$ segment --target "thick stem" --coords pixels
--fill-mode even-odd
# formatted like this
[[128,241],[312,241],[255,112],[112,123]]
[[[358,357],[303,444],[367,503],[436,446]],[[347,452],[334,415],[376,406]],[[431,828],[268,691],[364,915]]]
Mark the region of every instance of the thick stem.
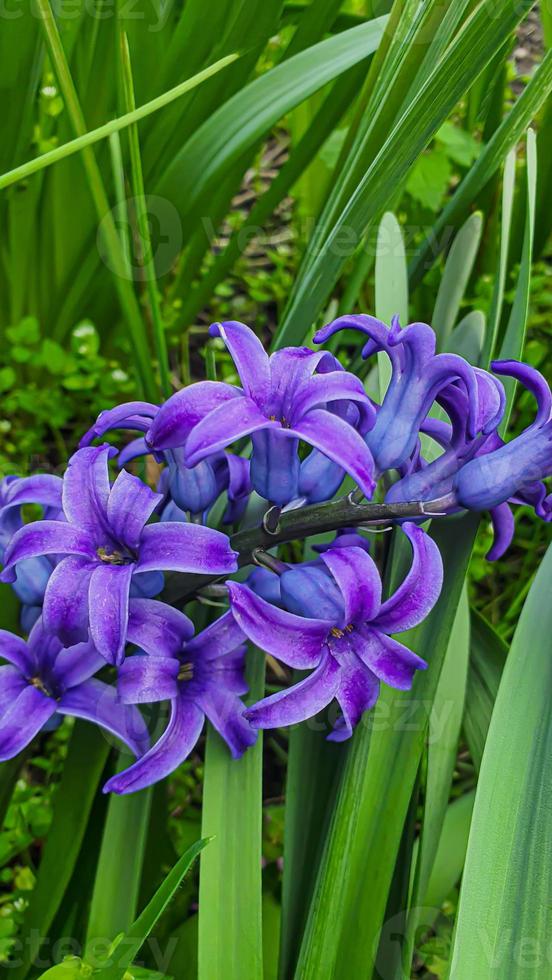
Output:
[[[330,502],[315,504],[281,513],[276,532],[271,533],[262,525],[239,531],[230,538],[231,546],[238,554],[239,567],[254,563],[253,553],[258,549],[268,550],[279,544],[342,528],[367,524],[379,524],[404,519],[436,516],[444,510],[441,501],[376,504],[371,503],[359,504],[349,495]],[[170,602],[190,599],[199,589],[221,577],[217,575],[175,575],[168,575],[163,598]]]

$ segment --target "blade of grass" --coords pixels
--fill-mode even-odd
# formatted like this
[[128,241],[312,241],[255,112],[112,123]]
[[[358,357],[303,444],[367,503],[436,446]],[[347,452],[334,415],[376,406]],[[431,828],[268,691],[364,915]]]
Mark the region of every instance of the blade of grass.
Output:
[[112,964],[98,972],[99,980],[123,980],[128,975],[126,972],[172,899],[185,876],[198,856],[210,842],[210,838],[202,838],[190,847],[178,860],[146,907],[130,927],[125,935],[120,938],[111,954]]
[[[131,283],[126,277],[125,258],[99,168],[93,150],[88,145],[81,154],[90,190],[102,232],[105,247],[110,259],[114,275],[114,282],[122,309],[128,324],[142,388],[147,397],[154,401],[157,397],[157,391],[152,374],[148,340],[138,303]],[[49,0],[37,0],[37,9],[48,46],[49,52],[72,125],[78,135],[84,135],[87,129],[54,16]]]
[[[375,271],[375,315],[389,325],[394,315],[398,315],[403,326],[408,323],[408,279],[404,243],[401,228],[394,214],[388,211],[383,216],[379,225],[376,250]],[[378,369],[380,398],[383,399],[391,377],[391,364],[386,354],[378,353]]]
[[74,139],[59,146],[5,173],[0,176],[0,190],[25,179],[33,174],[91,146],[132,125],[160,110],[205,81],[238,59],[238,53],[225,56],[205,69],[159,96],[93,130],[83,133]]
[[471,757],[477,770],[479,770],[495,701],[508,652],[508,646],[485,619],[475,611],[471,610],[471,647],[464,720],[463,726]]
[[[240,760],[234,760],[218,734],[210,727],[207,737],[203,799],[202,834],[215,837],[212,846],[202,855],[200,871],[198,973],[200,980],[263,980],[261,848],[262,826],[262,734]],[[247,676],[251,700],[258,700],[264,693],[265,655],[255,649],[248,655]]]
[[[133,123],[128,128],[130,152],[131,179],[136,217],[136,225],[139,238],[139,260],[145,276],[155,347],[160,374],[162,395],[166,398],[170,396],[172,389],[170,381],[168,355],[164,324],[162,319],[147,209],[145,196],[141,155],[137,124]],[[120,37],[120,48],[121,68],[125,107],[128,114],[135,110],[135,99],[130,52],[126,34],[122,33]]]
[[552,779],[549,761],[552,745],[552,724],[549,706],[549,692],[552,681],[552,661],[550,657],[550,637],[552,629],[552,606],[549,600],[552,552],[549,547],[524,605],[501,681],[483,755],[463,877],[450,971],[455,980],[489,980],[499,975],[502,980],[520,980],[540,972],[539,963],[544,964],[545,951],[538,942],[547,936],[550,913],[549,863],[552,850]]
[[481,365],[487,369],[495,348],[503,308],[512,219],[516,165],[516,151],[515,146],[507,155],[504,166],[502,196],[502,207],[500,233],[500,245],[497,271],[495,275],[492,300],[486,332],[484,349],[481,358]]
[[[530,129],[527,134],[526,169],[527,190],[524,235],[521,259],[513,304],[503,340],[500,344],[499,359],[519,359],[523,351],[529,310],[535,218],[537,171],[536,139],[534,131]],[[507,430],[512,409],[516,385],[513,379],[503,378],[506,391],[506,408],[499,432],[503,438]]]

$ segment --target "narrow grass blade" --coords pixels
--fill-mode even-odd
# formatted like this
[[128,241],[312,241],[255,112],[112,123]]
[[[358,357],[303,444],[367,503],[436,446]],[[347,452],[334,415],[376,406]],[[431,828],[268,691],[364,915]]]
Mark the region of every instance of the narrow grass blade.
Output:
[[425,241],[421,246],[410,264],[409,273],[411,288],[415,287],[443,251],[448,241],[447,229],[458,226],[465,217],[471,204],[496,172],[507,155],[515,146],[552,91],[552,51],[548,51],[509,113],[495,132],[443,210]]
[[[401,229],[398,221],[393,213],[387,212],[383,216],[378,229],[375,266],[375,315],[389,325],[393,316],[398,315],[403,328],[408,322],[408,278],[404,242]],[[391,366],[388,356],[380,353],[378,357],[378,367],[380,396],[382,400],[391,378]]]
[[50,928],[75,868],[92,806],[109,752],[109,744],[99,730],[90,724],[77,722],[70,743],[62,779],[55,798],[53,822],[43,852],[36,885],[24,918],[23,929],[23,951],[21,955],[21,965],[9,972],[13,980],[23,980],[27,975],[33,961],[39,952],[42,941],[48,937]]
[[515,146],[507,155],[504,166],[502,196],[502,207],[500,231],[500,244],[497,271],[495,275],[492,302],[487,327],[484,349],[481,358],[481,366],[487,368],[494,352],[503,308],[513,210],[516,164],[516,151]]
[[[527,135],[527,145],[526,168],[527,190],[524,235],[521,259],[513,304],[503,340],[500,345],[499,359],[519,359],[523,351],[529,309],[535,217],[537,170],[536,138],[534,131],[530,129]],[[504,383],[506,389],[507,403],[500,431],[503,438],[508,427],[516,386],[513,379],[505,378]]]
[[30,176],[96,143],[108,138],[113,134],[139,122],[168,105],[234,62],[240,55],[231,54],[220,59],[205,69],[159,96],[105,124],[55,148],[5,173],[0,176],[0,189],[5,188]]
[[427,889],[423,899],[423,926],[431,927],[441,907],[460,878],[463,870],[475,797],[475,790],[463,795],[448,805]]
[[500,975],[501,980],[521,980],[535,975],[536,954],[544,964],[545,950],[538,948],[539,938],[547,936],[550,913],[550,856],[552,852],[552,775],[549,763],[552,746],[552,725],[548,695],[552,684],[552,661],[550,657],[550,637],[552,630],[552,607],[549,597],[552,557],[552,546],[544,558],[523,608],[499,688],[483,756],[464,871],[450,973],[454,980],[490,980]]
[[479,211],[470,216],[455,237],[449,252],[439,287],[431,322],[437,335],[439,351],[447,350],[450,336],[457,319],[461,302],[474,266],[483,228],[483,216]]
[[[238,760],[232,759],[227,747],[215,731],[210,728],[207,739],[203,801],[202,828],[203,836],[215,836],[215,841],[202,857],[200,873],[199,922],[199,980],[263,980],[261,851],[262,837],[262,737]],[[247,671],[251,700],[258,700],[264,693],[265,655],[255,649],[250,652]]]
[[508,646],[485,619],[472,609],[471,616],[471,647],[467,686],[466,704],[463,726],[470,753],[476,768],[480,769],[485,743],[498,690],[508,651]]
[[472,364],[479,363],[485,340],[486,326],[485,315],[479,310],[471,310],[458,324],[452,332],[448,345],[448,350],[465,358]]
[[202,838],[189,848],[178,860],[146,907],[121,939],[120,944],[116,943],[110,957],[113,962],[110,966],[98,971],[97,976],[103,980],[123,980],[128,975],[126,972],[138,954],[142,946],[154,928],[158,920],[169,904],[185,876],[200,853],[210,842],[210,838]]
[[[147,335],[133,287],[126,274],[125,258],[99,168],[93,150],[89,146],[84,149],[82,158],[98,219],[101,223],[105,247],[110,256],[114,273],[114,282],[124,314],[128,323],[139,375],[144,393],[152,400],[156,401],[157,393],[151,369],[151,357],[149,352]],[[51,6],[49,0],[37,0],[37,8],[59,84],[73,128],[80,135],[84,135],[87,128]]]
[[[131,184],[134,198],[133,202],[136,216],[136,226],[139,238],[139,261],[144,273],[151,317],[155,347],[160,375],[162,393],[165,398],[169,397],[172,391],[169,374],[168,355],[164,324],[162,319],[160,303],[145,195],[142,164],[137,124],[133,123],[127,128],[130,148]],[[125,107],[128,113],[135,111],[135,95],[129,47],[126,35],[122,34],[120,38],[120,57]]]

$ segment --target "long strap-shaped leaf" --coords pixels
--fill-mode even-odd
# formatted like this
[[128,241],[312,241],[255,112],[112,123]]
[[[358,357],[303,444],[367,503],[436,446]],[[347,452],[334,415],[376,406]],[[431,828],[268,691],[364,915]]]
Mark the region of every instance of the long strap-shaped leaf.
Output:
[[21,967],[6,972],[14,980],[23,980],[49,931],[75,867],[93,803],[109,750],[109,744],[99,730],[85,722],[77,722],[72,736],[61,782],[55,800],[53,821],[40,864],[37,883],[24,919],[23,930],[24,942]]
[[[202,857],[200,874],[199,919],[199,980],[263,980],[261,849],[262,825],[262,734],[240,760],[232,759],[226,745],[214,730],[210,728],[207,739],[203,801],[202,828],[203,836],[215,836],[213,844]],[[264,654],[255,649],[250,652],[247,673],[251,698],[257,700],[263,695],[265,662]]]
[[256,144],[283,115],[342,73],[374,52],[379,44],[386,18],[381,17],[321,42],[298,54],[261,76],[230,99],[201,126],[180,151],[158,185],[157,192],[167,196],[184,216],[195,214],[220,182],[221,178],[245,152]]
[[550,547],[538,572],[523,609],[501,681],[481,765],[462,886],[450,974],[451,980],[520,980],[549,975],[547,938],[550,932],[551,865],[552,857],[552,771],[550,764],[552,749],[552,718],[549,701],[552,684],[550,579],[552,575],[552,551]]
[[347,259],[339,242],[345,228],[348,232],[348,241],[353,233],[359,242],[372,221],[386,206],[414,162],[462,95],[531,5],[529,0],[515,6],[508,0],[501,0],[498,6],[490,0],[482,0],[447,50],[446,57],[443,57],[394,127],[389,137],[360,182],[324,242],[324,247],[310,265],[300,273],[296,289],[289,302],[275,345],[289,344],[303,338],[306,324],[313,323],[322,310]]
[[428,619],[417,629],[411,645],[429,660],[430,668],[417,676],[412,692],[385,691],[382,695],[370,731],[371,715],[357,731],[349,753],[320,871],[296,974],[297,980],[317,980],[321,977],[344,980],[371,976],[396,859],[424,744],[429,714],[439,679],[440,671],[460,597],[477,525],[477,518],[471,515],[459,521],[446,521],[433,531],[445,561],[445,583],[441,597]]

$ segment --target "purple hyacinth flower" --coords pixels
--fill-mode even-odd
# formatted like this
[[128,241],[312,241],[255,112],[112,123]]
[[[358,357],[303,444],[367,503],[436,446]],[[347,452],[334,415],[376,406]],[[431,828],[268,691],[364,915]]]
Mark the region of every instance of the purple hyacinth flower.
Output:
[[254,728],[278,727],[296,723],[315,715],[336,698],[343,713],[328,739],[338,741],[348,738],[364,712],[374,705],[378,697],[380,680],[398,689],[410,689],[415,670],[427,667],[423,660],[389,635],[409,629],[423,620],[437,600],[442,584],[442,562],[437,546],[421,529],[411,523],[402,526],[413,547],[413,563],[404,581],[388,600],[381,602],[381,581],[374,562],[362,547],[339,548],[324,552],[320,565],[304,569],[300,567],[283,573],[280,578],[281,597],[287,609],[278,609],[253,593],[247,586],[229,583],[232,612],[242,630],[251,641],[290,667],[313,670],[305,679],[288,689],[270,696],[246,711],[246,716]]
[[207,457],[192,467],[185,466],[183,449],[175,449],[165,452],[168,468],[167,489],[174,503],[183,511],[195,515],[205,515],[223,492],[227,492],[228,504],[223,519],[223,523],[232,523],[240,519],[247,505],[251,489],[249,474],[250,466],[249,460],[228,452],[218,452]]
[[461,507],[472,510],[490,510],[513,498],[523,499],[522,503],[534,500],[537,511],[545,519],[550,519],[550,510],[546,502],[546,495],[538,490],[538,482],[552,474],[552,394],[549,386],[540,372],[531,366],[513,361],[497,361],[492,364],[493,370],[502,375],[512,377],[521,382],[536,397],[537,411],[534,422],[519,435],[506,444],[501,441],[492,450],[479,455],[462,466],[455,477],[453,485],[454,498]]
[[340,317],[317,332],[314,339],[316,343],[323,343],[336,332],[346,329],[357,330],[370,338],[363,348],[363,358],[384,350],[391,362],[392,376],[381,406],[378,410],[375,423],[366,436],[366,442],[372,453],[379,472],[401,467],[414,452],[421,425],[441,391],[453,382],[460,383],[466,392],[468,403],[467,427],[471,436],[475,435],[478,410],[478,391],[473,368],[460,356],[452,354],[436,354],[435,333],[429,325],[422,323],[412,323],[401,330],[398,317],[394,317],[390,328],[374,317],[366,315]]
[[[240,388],[220,382],[201,382],[177,392],[158,410],[145,439],[155,451],[184,447],[186,462],[190,467],[245,436],[251,436],[253,448],[251,460],[251,482],[254,489],[264,498],[282,506],[299,497],[300,460],[297,447],[302,439],[350,473],[367,496],[372,494],[374,486],[372,457],[361,436],[373,425],[374,411],[359,379],[339,368],[332,355],[303,348],[285,348],[268,357],[254,332],[241,323],[231,321],[211,326],[211,335],[223,338],[232,356],[242,384]],[[352,401],[363,419],[358,431],[341,416],[340,407]]]
[[[3,563],[5,552],[14,535],[24,524],[22,513],[22,507],[29,504],[41,506],[44,519],[63,519],[62,508],[62,481],[59,477],[48,474],[39,474],[34,476],[23,478],[12,476],[0,481],[0,563]],[[40,614],[46,587],[54,566],[53,561],[45,557],[36,557],[20,563],[12,586],[22,605],[21,620],[27,633]]]
[[111,446],[79,449],[71,459],[63,481],[63,509],[66,521],[43,520],[21,528],[8,546],[2,580],[10,582],[15,577],[13,567],[28,558],[53,554],[62,558],[49,579],[44,599],[44,625],[67,645],[87,640],[89,631],[98,651],[111,663],[120,663],[124,657],[127,630],[129,597],[133,577],[151,572],[168,570],[226,575],[237,569],[236,557],[225,534],[202,526],[168,522],[153,524],[146,523],[162,498],[134,476],[122,470],[111,487],[108,466]]
[[227,613],[193,639],[193,626],[185,615],[172,608],[151,600],[135,600],[132,604],[129,637],[144,651],[127,658],[119,670],[118,689],[124,704],[170,700],[170,718],[164,733],[152,748],[128,769],[112,777],[104,788],[104,792],[130,793],[151,785],[171,773],[189,754],[197,742],[207,718],[227,743],[234,758],[239,757],[256,740],[256,734],[244,718],[244,705],[240,698],[247,690],[243,672],[245,651],[244,638],[231,613]]
[[139,756],[146,750],[148,743],[148,731],[138,709],[121,703],[114,687],[100,681],[93,676],[105,663],[91,642],[81,643],[65,649],[58,638],[46,631],[40,618],[31,631],[27,642],[12,633],[0,629],[0,657],[9,663],[0,667],[0,762],[12,758],[22,750],[55,715],[68,715],[89,720],[113,734]]

